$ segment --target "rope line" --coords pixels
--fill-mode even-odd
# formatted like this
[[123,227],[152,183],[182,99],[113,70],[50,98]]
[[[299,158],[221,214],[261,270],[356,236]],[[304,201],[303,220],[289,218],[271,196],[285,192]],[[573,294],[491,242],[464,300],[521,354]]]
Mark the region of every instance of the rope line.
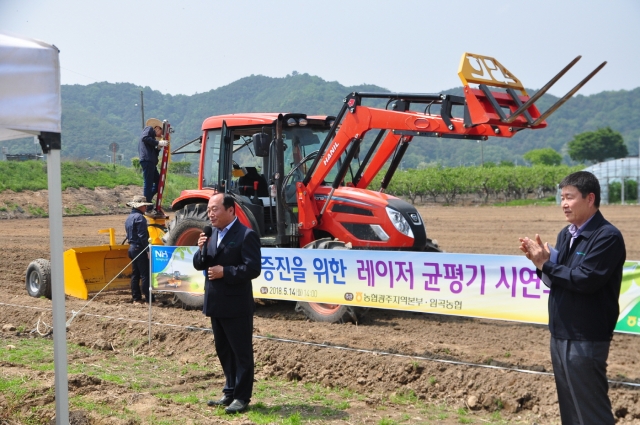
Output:
[[[386,356],[407,359],[428,361],[459,366],[475,367],[496,370],[502,370],[535,375],[548,376],[553,376],[553,372],[544,372],[525,369],[460,361],[434,358],[430,357],[400,354],[376,350],[362,349],[319,343],[290,339],[264,336],[260,335],[253,335],[254,339],[309,346],[330,349],[382,356]],[[207,333],[212,333],[211,328],[203,328],[192,326],[186,326],[167,323],[156,322],[152,322],[153,325],[174,328],[179,328],[191,331],[201,331]],[[81,313],[85,316],[145,324],[149,323],[148,321],[112,316],[102,315],[87,313]],[[640,383],[621,381],[607,380],[610,384],[640,388]],[[0,302],[0,306],[7,306],[23,308],[29,308],[50,311],[52,310],[49,308],[36,307],[5,303]]]

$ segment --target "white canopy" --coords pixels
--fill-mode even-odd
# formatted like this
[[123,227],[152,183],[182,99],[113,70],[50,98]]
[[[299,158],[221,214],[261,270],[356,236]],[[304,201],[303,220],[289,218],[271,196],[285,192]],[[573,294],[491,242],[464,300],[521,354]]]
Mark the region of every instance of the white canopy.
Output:
[[35,135],[39,137],[42,148],[47,157],[49,200],[49,216],[51,264],[52,304],[53,314],[56,418],[57,424],[69,424],[67,366],[66,323],[63,259],[62,201],[60,152],[61,146],[61,108],[59,52],[55,46],[38,41],[0,33],[0,141],[26,137]]
[[39,41],[14,37],[0,33],[0,141],[38,135],[43,131],[55,133],[61,133],[61,113],[59,59],[58,49],[54,46]]

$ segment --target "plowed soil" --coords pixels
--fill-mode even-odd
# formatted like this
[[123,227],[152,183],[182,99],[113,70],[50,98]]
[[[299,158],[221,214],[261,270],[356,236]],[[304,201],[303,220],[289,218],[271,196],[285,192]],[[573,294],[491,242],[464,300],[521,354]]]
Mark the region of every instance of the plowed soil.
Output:
[[[325,388],[346,388],[365,396],[361,401],[352,403],[347,410],[316,423],[380,423],[382,416],[398,423],[460,423],[455,418],[430,420],[407,405],[388,403],[390,397],[414,393],[422,403],[469,409],[474,416],[473,423],[487,423],[496,409],[507,423],[560,423],[548,347],[549,335],[545,326],[380,310],[371,310],[360,324],[329,324],[309,322],[288,303],[258,305],[255,320],[256,379],[258,383],[272,378],[320,385]],[[68,342],[100,350],[101,356],[81,360],[87,364],[108,361],[126,363],[135,355],[153,356],[177,363],[206,365],[205,371],[196,368],[179,377],[149,377],[166,381],[167,391],[205,390],[211,395],[218,395],[224,380],[215,356],[208,321],[200,312],[182,309],[166,295],[152,306],[152,345],[133,343],[148,338],[149,308],[130,303],[130,294],[124,291],[103,293],[84,308],[68,327]],[[25,289],[25,270],[32,260],[49,257],[49,231],[47,218],[28,218],[27,204],[46,199],[46,193],[20,194],[0,193],[0,206],[22,205],[23,212],[9,208],[0,213],[0,328],[0,350],[17,339],[34,336],[28,332],[40,321],[51,324],[51,301],[29,297]],[[518,237],[540,234],[543,240],[552,242],[565,221],[558,206],[505,207],[457,207],[425,206],[418,208],[427,223],[427,232],[448,252],[518,255]],[[235,418],[202,416],[202,400],[197,407],[169,402],[129,385],[119,385],[82,374],[70,375],[69,393],[112,405],[123,402],[140,416],[142,423],[252,423],[245,414]],[[115,227],[121,240],[127,210],[123,205],[136,189],[120,188],[113,191],[79,191],[64,194],[69,207],[81,204],[94,213],[115,212],[111,215],[71,216],[64,217],[64,248],[108,243],[107,236],[96,233],[100,229]],[[608,375],[612,381],[640,383],[640,336],[615,334],[610,351]],[[621,229],[627,243],[628,260],[640,260],[640,209],[636,206],[602,206],[603,215]],[[623,384],[611,384],[610,397],[619,423],[640,423],[640,388]],[[48,388],[53,384],[53,372],[38,372],[6,363],[0,365],[2,377],[27,376]],[[46,405],[34,423],[46,423],[54,414],[51,394],[26,393],[23,408]],[[88,411],[73,411],[74,423],[127,423],[115,416],[109,419]],[[84,307],[87,301],[66,297],[67,315]],[[7,403],[0,393],[0,420],[6,416]],[[269,398],[260,401],[269,406]]]

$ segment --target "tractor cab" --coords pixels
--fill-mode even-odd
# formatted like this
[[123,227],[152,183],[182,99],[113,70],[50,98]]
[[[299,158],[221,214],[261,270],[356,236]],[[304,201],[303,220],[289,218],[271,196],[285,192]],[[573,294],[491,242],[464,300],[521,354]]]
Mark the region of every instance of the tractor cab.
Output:
[[236,114],[209,118],[203,124],[203,132],[201,145],[200,190],[205,191],[210,190],[229,193],[235,197],[239,207],[238,216],[247,224],[259,232],[264,246],[287,245],[297,246],[297,215],[296,184],[304,179],[310,160],[314,159],[333,123],[333,117],[316,116],[312,117],[301,114]]

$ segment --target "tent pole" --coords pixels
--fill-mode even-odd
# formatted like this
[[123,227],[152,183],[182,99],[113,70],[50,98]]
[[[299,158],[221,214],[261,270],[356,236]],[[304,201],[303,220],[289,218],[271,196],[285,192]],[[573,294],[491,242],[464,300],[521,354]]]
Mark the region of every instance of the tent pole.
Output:
[[[53,319],[54,361],[54,373],[56,420],[57,425],[69,425],[68,380],[68,371],[65,298],[64,285],[63,252],[62,196],[61,181],[61,152],[58,144],[57,148],[51,146],[47,153],[47,159],[49,202],[49,216],[51,263],[51,272]],[[56,135],[59,143],[60,135]]]

